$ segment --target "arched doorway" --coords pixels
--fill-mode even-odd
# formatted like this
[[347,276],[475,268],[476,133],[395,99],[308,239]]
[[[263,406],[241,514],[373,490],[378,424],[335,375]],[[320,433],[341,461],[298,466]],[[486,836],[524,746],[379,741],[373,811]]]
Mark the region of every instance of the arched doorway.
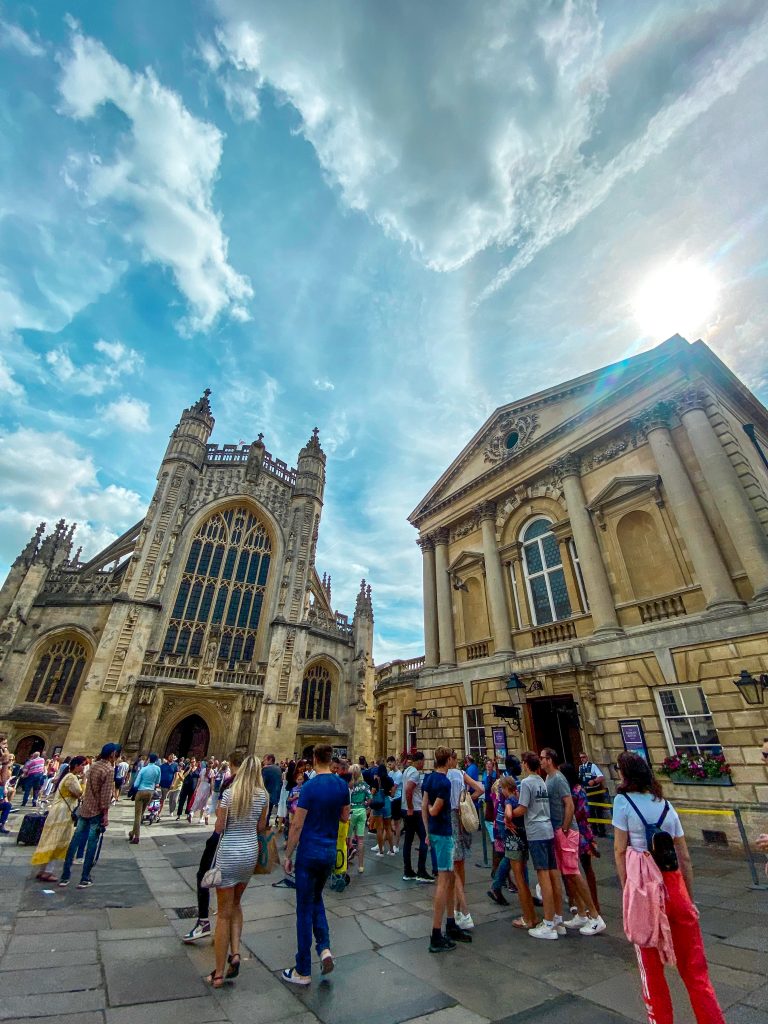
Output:
[[172,731],[167,742],[164,754],[167,756],[172,753],[180,757],[194,756],[199,759],[207,754],[210,740],[210,734],[208,726],[202,717],[196,714],[192,714],[181,720]]
[[46,744],[44,739],[35,735],[30,735],[21,739],[16,746],[15,753],[15,760],[19,763],[23,764],[30,756],[34,752],[45,750]]

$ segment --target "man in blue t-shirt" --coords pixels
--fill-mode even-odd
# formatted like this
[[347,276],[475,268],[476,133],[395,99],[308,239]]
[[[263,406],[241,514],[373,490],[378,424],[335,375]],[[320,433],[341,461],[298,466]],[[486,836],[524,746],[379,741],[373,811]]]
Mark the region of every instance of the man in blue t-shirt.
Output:
[[[471,935],[456,924],[454,915],[455,907],[454,884],[455,879],[453,862],[454,846],[451,812],[451,784],[447,776],[449,762],[454,755],[453,749],[441,746],[435,751],[434,770],[422,783],[422,815],[429,842],[435,853],[438,876],[433,901],[433,924],[429,952],[436,953],[455,949],[457,941],[472,942]],[[442,922],[444,912],[446,916],[446,932],[442,933]]]
[[339,824],[350,819],[350,792],[347,784],[331,771],[332,747],[326,744],[318,744],[313,749],[314,777],[302,784],[285,851],[284,868],[289,875],[293,869],[293,852],[298,847],[295,866],[297,930],[297,952],[295,966],[282,971],[282,979],[289,983],[304,986],[311,984],[311,949],[313,932],[323,974],[331,973],[334,966],[330,945],[330,935],[322,895],[324,885],[335,867]]
[[161,814],[169,791],[172,787],[176,776],[179,770],[179,766],[175,754],[169,754],[160,766],[160,781],[161,797],[160,812]]

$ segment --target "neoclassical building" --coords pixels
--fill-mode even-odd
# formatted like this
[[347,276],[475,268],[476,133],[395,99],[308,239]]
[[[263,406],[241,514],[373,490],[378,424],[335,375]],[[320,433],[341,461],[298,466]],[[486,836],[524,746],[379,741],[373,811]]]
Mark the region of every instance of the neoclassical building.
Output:
[[[475,755],[551,745],[572,759],[583,748],[609,772],[624,747],[643,750],[656,767],[672,752],[723,751],[733,767],[733,786],[671,786],[677,803],[722,806],[768,804],[768,777],[757,750],[768,730],[768,693],[758,678],[768,670],[768,411],[704,344],[674,337],[653,350],[497,409],[410,515],[423,556],[425,658],[381,666],[376,673],[377,744],[380,752],[417,744],[429,751],[444,740]],[[689,827],[733,831],[724,819],[701,819]]]
[[369,750],[373,743],[372,588],[362,581],[352,620],[332,608],[330,577],[317,575],[315,556],[323,504],[326,462],[316,429],[299,454],[295,469],[269,454],[260,435],[252,445],[210,445],[214,422],[207,393],[183,413],[171,436],[146,516],[94,558],[84,562],[72,552],[74,528],[61,521],[47,534],[43,523],[15,561],[0,592],[0,726],[19,755],[37,745],[90,754],[109,739],[121,740],[129,756],[144,751],[225,755],[234,748],[289,756],[322,739],[341,749]]

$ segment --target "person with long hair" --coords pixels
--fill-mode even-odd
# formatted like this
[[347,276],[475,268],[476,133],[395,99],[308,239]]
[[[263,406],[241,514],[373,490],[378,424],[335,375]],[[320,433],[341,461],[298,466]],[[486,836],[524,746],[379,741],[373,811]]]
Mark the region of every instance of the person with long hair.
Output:
[[241,899],[254,870],[258,856],[258,834],[266,833],[269,801],[262,777],[261,760],[249,754],[244,760],[232,784],[223,794],[218,805],[216,817],[216,832],[221,835],[215,860],[221,872],[221,880],[217,888],[217,919],[214,937],[215,967],[206,979],[213,988],[221,988],[225,980],[232,980],[238,976],[240,968],[240,944],[243,922]]
[[75,828],[74,819],[83,791],[81,780],[86,761],[85,756],[75,756],[62,770],[62,774],[53,781],[55,794],[38,844],[31,858],[31,864],[40,867],[36,876],[37,880],[50,883],[58,881],[58,876],[50,872],[50,865],[57,860],[63,861],[67,853]]
[[[685,986],[698,1024],[726,1024],[709,976],[698,913],[693,901],[693,874],[690,856],[678,814],[664,797],[662,788],[646,761],[638,755],[625,751],[617,758],[621,781],[613,807],[614,849],[616,867],[623,892],[624,928],[628,938],[634,942],[641,976],[642,992],[650,1024],[673,1024],[673,1005],[664,972],[664,963],[676,963]],[[649,834],[655,848],[649,851]]]
[[570,786],[574,804],[574,817],[579,829],[579,859],[595,908],[601,913],[600,905],[598,897],[597,882],[592,862],[594,857],[600,857],[589,819],[590,812],[587,794],[579,780],[579,774],[575,766],[566,762],[561,764],[559,769]]
[[370,788],[362,776],[362,769],[358,763],[351,766],[349,784],[351,805],[349,839],[348,843],[350,855],[354,847],[357,853],[358,869],[359,874],[364,873],[364,862],[367,809],[372,795]]

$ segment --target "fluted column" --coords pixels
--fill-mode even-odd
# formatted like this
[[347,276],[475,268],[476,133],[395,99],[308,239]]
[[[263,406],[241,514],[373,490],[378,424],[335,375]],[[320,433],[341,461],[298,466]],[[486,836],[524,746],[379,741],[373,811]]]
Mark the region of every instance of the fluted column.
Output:
[[423,536],[417,542],[422,550],[423,564],[423,594],[424,616],[425,656],[425,667],[436,667],[438,663],[438,615],[435,560],[435,548],[433,539],[429,536]]
[[648,439],[671,508],[691,559],[697,581],[703,590],[708,610],[742,606],[710,525],[684,464],[675,447],[670,428],[671,406],[667,403],[660,403],[640,416],[639,424]]
[[505,591],[502,566],[497,543],[495,526],[497,506],[494,501],[486,501],[476,509],[481,525],[487,588],[491,615],[491,624],[495,653],[508,653],[512,651],[511,636],[511,627]]
[[592,520],[587,507],[580,474],[580,460],[578,455],[570,453],[559,460],[553,468],[561,479],[575,544],[589,601],[594,633],[605,636],[623,634],[619,624],[607,574]]
[[438,621],[438,630],[440,665],[456,665],[455,641],[452,605],[451,584],[448,571],[448,543],[449,533],[446,528],[440,528],[433,534],[435,545],[435,563]]
[[710,491],[716,496],[719,510],[753,588],[756,601],[768,601],[768,539],[740,481],[737,473],[707,415],[704,402],[705,396],[701,388],[691,387],[678,397],[676,407]]

